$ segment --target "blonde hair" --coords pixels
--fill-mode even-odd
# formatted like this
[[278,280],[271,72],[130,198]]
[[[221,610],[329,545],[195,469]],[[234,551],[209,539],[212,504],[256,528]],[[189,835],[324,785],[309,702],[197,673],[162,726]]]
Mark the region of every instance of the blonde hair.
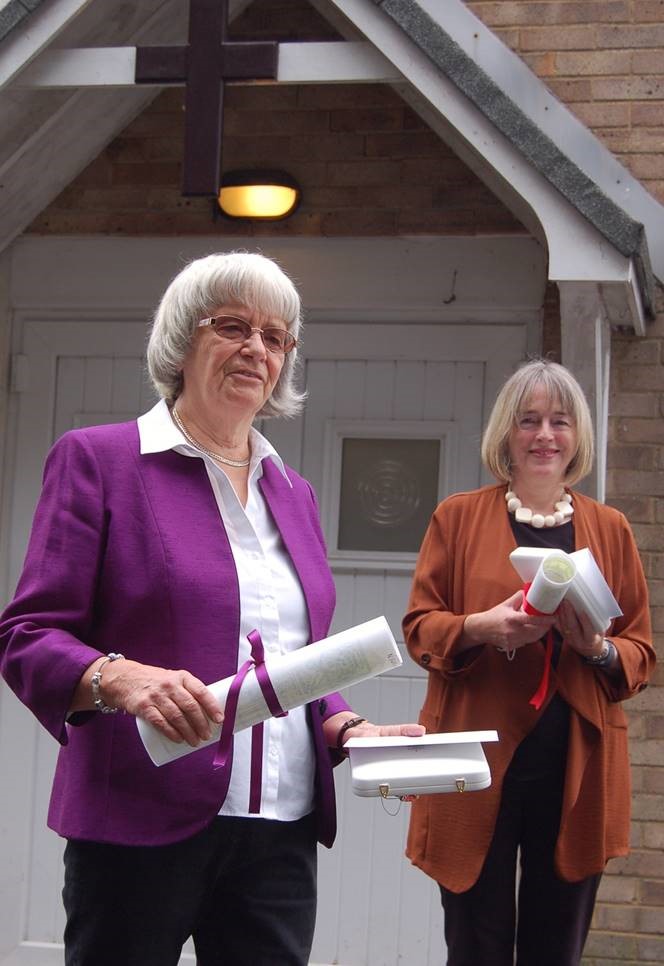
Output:
[[550,403],[556,402],[572,418],[577,437],[576,451],[566,469],[564,483],[571,485],[585,477],[591,471],[594,454],[594,439],[592,421],[587,401],[580,385],[571,373],[561,365],[542,358],[523,364],[505,383],[498,394],[483,435],[481,453],[483,462],[499,481],[508,482],[511,477],[511,461],[509,449],[510,436],[525,405],[536,389],[543,388]]
[[[148,373],[157,391],[170,405],[174,403],[182,391],[183,383],[182,368],[199,323],[226,302],[235,302],[284,321],[289,332],[297,339],[302,324],[300,297],[292,281],[275,262],[257,253],[236,251],[209,255],[191,262],[173,279],[163,295],[154,317],[147,348]],[[257,415],[261,417],[295,415],[301,410],[306,394],[297,390],[294,380],[297,348],[287,354],[278,380],[270,397]]]

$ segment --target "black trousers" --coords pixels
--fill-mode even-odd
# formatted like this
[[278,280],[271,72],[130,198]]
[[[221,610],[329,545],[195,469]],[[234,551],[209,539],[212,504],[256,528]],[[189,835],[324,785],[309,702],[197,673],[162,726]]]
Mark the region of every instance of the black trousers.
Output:
[[315,926],[317,854],[315,822],[313,814],[293,823],[221,816],[193,838],[164,847],[120,846],[69,839],[65,851],[65,881],[63,897],[67,918],[65,932],[65,966],[176,966],[188,936],[193,936],[198,966],[307,966]]
[[[445,918],[445,934],[448,951],[447,966],[514,966],[516,953],[516,966],[578,966],[590,926],[600,874],[572,883],[561,880],[554,871],[554,849],[559,827],[563,780],[560,774],[527,781],[506,779],[493,840],[478,881],[470,890],[457,895],[440,886]],[[520,877],[517,896],[515,896],[517,855],[520,848]]]

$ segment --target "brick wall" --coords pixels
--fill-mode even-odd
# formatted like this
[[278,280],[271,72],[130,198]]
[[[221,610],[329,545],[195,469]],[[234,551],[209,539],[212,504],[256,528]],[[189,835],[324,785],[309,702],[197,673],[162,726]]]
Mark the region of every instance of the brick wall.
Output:
[[182,198],[179,188],[183,145],[183,92],[178,88],[162,93],[33,223],[27,231],[41,233],[175,234],[365,236],[427,233],[442,234],[495,234],[524,232],[523,227],[390,88],[377,85],[227,87],[224,113],[223,168],[256,167],[285,168],[303,187],[303,202],[294,216],[284,222],[246,223],[224,219],[210,199]]
[[[664,0],[520,0],[469,0],[468,7],[518,53],[566,105],[585,123],[660,202],[664,202]],[[664,665],[659,666],[652,686],[625,706],[630,722],[633,793],[632,855],[611,862],[604,878],[584,962],[589,966],[617,963],[664,963]],[[656,648],[664,656],[664,375],[664,296],[658,293],[658,316],[645,339],[613,333],[608,490],[609,502],[626,512],[636,535],[649,581]]]
[[[287,168],[305,188],[303,205],[289,221],[251,227],[219,218],[207,200],[181,198],[179,185],[182,150],[182,93],[176,89],[161,94],[30,226],[31,233],[183,234],[360,236],[428,233],[469,235],[524,232],[521,225],[390,89],[375,86],[227,87],[223,152],[225,168],[255,164]],[[664,0],[491,0],[467,4],[511,46],[660,200],[664,201]],[[650,688],[625,705],[630,721],[634,797],[631,856],[611,863],[602,887],[584,963],[590,966],[664,962],[664,663]],[[664,652],[664,298],[660,290],[657,319],[643,340],[622,332],[613,333],[608,500],[626,512],[634,528],[649,580],[657,649]],[[257,0],[235,28],[236,36],[333,39],[336,34],[299,0]],[[555,358],[560,349],[557,289],[549,285],[543,308],[545,351]]]
[[660,0],[468,0],[467,6],[508,45],[521,56],[549,87],[604,143],[656,198],[664,202],[664,2]]

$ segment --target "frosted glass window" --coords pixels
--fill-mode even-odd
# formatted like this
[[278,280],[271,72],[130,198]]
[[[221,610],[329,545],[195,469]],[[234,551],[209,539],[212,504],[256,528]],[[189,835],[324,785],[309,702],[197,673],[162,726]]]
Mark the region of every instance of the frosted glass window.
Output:
[[431,515],[438,502],[438,494],[441,439],[344,438],[342,442],[341,475],[338,537],[337,546],[339,550],[417,553]]

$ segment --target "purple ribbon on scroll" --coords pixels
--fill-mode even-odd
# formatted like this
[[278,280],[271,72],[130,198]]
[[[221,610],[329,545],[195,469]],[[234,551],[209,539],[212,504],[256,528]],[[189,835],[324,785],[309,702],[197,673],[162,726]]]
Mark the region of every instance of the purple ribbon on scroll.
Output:
[[[224,714],[220,737],[214,759],[214,767],[232,769],[232,741],[240,689],[249,671],[253,668],[267,706],[273,717],[283,717],[289,714],[281,707],[264,662],[264,648],[258,630],[253,630],[247,636],[251,649],[251,656],[240,667],[230,686],[225,703]],[[264,725],[262,721],[252,727],[252,739],[249,812],[254,814],[260,812],[262,777],[263,735]]]

